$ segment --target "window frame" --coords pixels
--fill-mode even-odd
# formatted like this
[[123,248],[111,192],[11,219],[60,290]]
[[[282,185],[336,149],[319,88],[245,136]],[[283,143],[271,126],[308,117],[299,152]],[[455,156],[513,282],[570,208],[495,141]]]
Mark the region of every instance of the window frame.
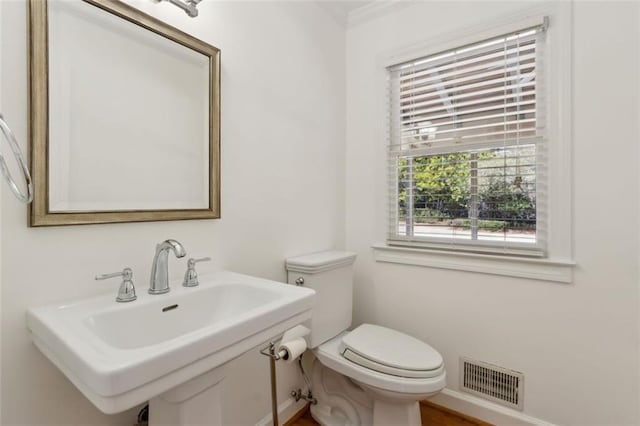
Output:
[[[539,34],[528,38],[536,40],[536,57],[535,61],[536,77],[535,89],[536,97],[535,105],[536,123],[543,123],[543,127],[536,126],[536,135],[526,137],[519,142],[525,145],[534,145],[536,150],[536,165],[542,165],[548,139],[546,135],[546,115],[548,98],[545,81],[547,71],[546,50],[546,36],[549,20],[547,16],[536,16],[513,24],[522,26],[517,28],[498,26],[489,37],[481,36],[470,42],[464,42],[445,50],[435,50],[401,63],[397,63],[387,68],[389,90],[388,97],[388,120],[389,207],[387,245],[396,246],[496,254],[541,257],[545,257],[546,249],[546,192],[541,192],[539,188],[546,188],[546,173],[536,173],[536,205],[537,217],[535,242],[492,241],[478,238],[478,232],[471,229],[470,238],[454,237],[455,229],[452,236],[416,235],[415,228],[418,224],[412,220],[415,200],[413,196],[407,196],[405,209],[412,211],[407,215],[406,234],[402,235],[399,231],[400,217],[398,183],[399,163],[404,157],[410,165],[412,159],[443,155],[471,153],[472,157],[477,150],[493,150],[501,147],[510,149],[517,145],[519,137],[509,141],[509,146],[501,145],[506,141],[498,138],[479,143],[458,145],[454,142],[447,142],[438,148],[426,147],[407,149],[404,140],[405,129],[400,125],[401,107],[397,103],[402,102],[400,81],[403,77],[403,69],[411,67],[427,58],[475,46],[482,45],[494,39],[499,39],[535,30]],[[410,194],[415,183],[412,172],[408,171],[408,177]],[[470,194],[478,196],[478,186],[470,183]],[[480,216],[470,217],[472,223],[480,221]],[[462,62],[468,61],[474,54],[460,58]],[[426,69],[419,67],[415,72],[423,75]],[[481,75],[486,70],[478,70]]]
[[[528,26],[545,16],[549,16],[549,27],[546,34],[547,64],[545,72],[549,77],[547,83],[548,98],[553,100],[547,107],[548,166],[547,221],[547,246],[543,257],[537,258],[525,257],[514,254],[481,253],[415,246],[407,247],[391,245],[386,239],[389,223],[388,210],[378,217],[377,223],[385,223],[379,229],[384,231],[385,242],[372,244],[374,261],[476,272],[565,283],[573,282],[573,260],[572,191],[572,123],[571,119],[572,83],[571,37],[572,33],[572,3],[546,3],[469,29],[450,33],[432,40],[429,44],[415,45],[390,52],[379,60],[379,74],[382,101],[379,110],[383,129],[379,129],[381,135],[388,135],[388,113],[387,68],[396,64],[517,30]],[[379,169],[385,180],[383,198],[385,207],[389,201],[387,174],[387,152],[388,140],[385,136],[378,151],[381,158]]]

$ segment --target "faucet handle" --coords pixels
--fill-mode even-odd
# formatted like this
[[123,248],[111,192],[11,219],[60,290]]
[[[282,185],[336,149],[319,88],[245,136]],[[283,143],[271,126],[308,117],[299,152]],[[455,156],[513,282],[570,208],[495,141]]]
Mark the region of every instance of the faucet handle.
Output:
[[123,280],[119,288],[118,293],[116,300],[118,302],[128,302],[136,300],[137,298],[134,285],[132,279],[133,273],[132,269],[127,267],[120,272],[98,275],[94,278],[97,280],[103,280],[118,277],[122,277]]
[[194,287],[199,285],[198,276],[195,267],[196,263],[207,261],[211,260],[210,256],[198,259],[190,258],[187,263],[187,268],[182,285],[185,287]]

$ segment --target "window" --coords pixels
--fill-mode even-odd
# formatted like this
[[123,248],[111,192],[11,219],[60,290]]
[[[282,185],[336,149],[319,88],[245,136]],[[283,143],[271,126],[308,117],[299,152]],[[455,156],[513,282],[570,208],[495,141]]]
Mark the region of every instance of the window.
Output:
[[547,197],[547,143],[545,123],[544,56],[545,18],[540,24],[389,67],[390,133],[388,154],[390,188],[388,244],[520,255],[544,256],[546,247]]

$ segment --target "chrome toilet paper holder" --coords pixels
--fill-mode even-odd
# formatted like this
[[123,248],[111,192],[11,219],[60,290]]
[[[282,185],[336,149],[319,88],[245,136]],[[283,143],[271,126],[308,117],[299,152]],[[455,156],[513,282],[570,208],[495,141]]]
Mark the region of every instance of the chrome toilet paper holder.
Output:
[[272,341],[271,341],[268,346],[267,346],[259,351],[263,355],[270,357],[272,360],[277,361],[284,358],[285,357],[287,353],[285,350],[280,350],[277,354],[276,351],[276,343]]
[[[293,339],[299,339],[309,334],[310,330],[302,325],[298,325],[284,333],[280,342],[280,346],[276,346],[276,342],[272,341],[267,346],[260,350],[260,353],[270,358],[270,374],[271,390],[272,410],[273,426],[279,426],[278,415],[277,391],[276,384],[276,361],[282,360],[293,361],[293,359],[288,359],[287,357],[295,355],[284,348],[280,348],[282,343]],[[307,395],[303,394],[301,389],[291,391],[291,396],[295,398],[296,402],[302,399],[308,401],[312,404],[317,404],[317,400],[312,396],[310,383],[307,378],[302,365],[302,354],[296,356],[299,367],[307,383],[308,391]]]
[[[276,382],[276,371],[275,362],[281,359],[284,355],[284,353],[281,357],[280,353],[276,353],[276,346],[275,342],[271,341],[268,346],[260,350],[260,353],[270,358],[270,374],[271,390],[272,410],[273,426],[279,426],[278,413],[277,393]],[[280,352],[285,352],[287,351],[281,350]]]

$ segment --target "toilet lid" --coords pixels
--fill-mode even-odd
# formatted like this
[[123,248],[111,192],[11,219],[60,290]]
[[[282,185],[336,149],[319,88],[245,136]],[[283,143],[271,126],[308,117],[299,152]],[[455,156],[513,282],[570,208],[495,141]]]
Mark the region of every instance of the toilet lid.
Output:
[[343,337],[340,346],[340,352],[344,358],[361,366],[383,373],[402,377],[417,378],[428,378],[441,374],[443,360],[441,355],[426,343],[398,331],[375,325],[363,324]]

